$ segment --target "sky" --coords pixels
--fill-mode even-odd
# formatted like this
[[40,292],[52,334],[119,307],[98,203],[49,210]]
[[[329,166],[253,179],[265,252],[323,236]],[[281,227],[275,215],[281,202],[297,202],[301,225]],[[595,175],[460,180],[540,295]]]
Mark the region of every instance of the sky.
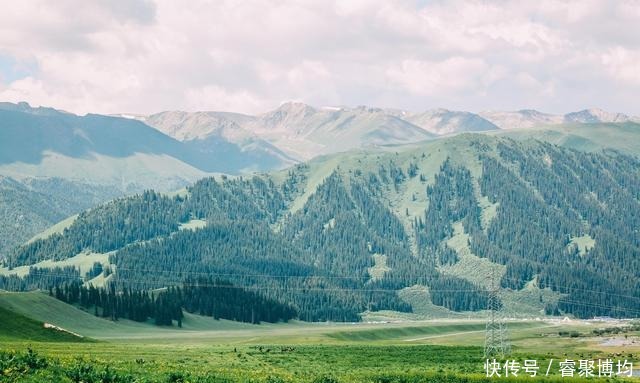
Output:
[[640,0],[513,1],[359,0],[276,1],[248,0],[244,1],[86,0],[24,0],[4,3],[0,18],[0,101],[26,101],[34,105],[49,106],[77,113],[132,113],[147,114],[167,110],[220,110],[256,114],[270,110],[289,100],[320,106],[354,106],[363,105],[419,111],[440,107],[466,111],[535,109],[553,113],[564,113],[594,107],[640,116]]

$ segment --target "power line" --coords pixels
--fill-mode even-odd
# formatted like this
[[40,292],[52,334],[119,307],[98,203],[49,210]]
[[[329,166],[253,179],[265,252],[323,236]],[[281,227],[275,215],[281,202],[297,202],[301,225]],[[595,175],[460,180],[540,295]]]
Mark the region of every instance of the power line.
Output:
[[[211,283],[195,282],[189,282],[182,280],[164,280],[160,282],[166,285],[162,287],[179,287],[183,286],[202,287],[216,287],[234,289],[241,289],[257,291],[276,291],[327,292],[359,292],[363,293],[376,292],[397,293],[398,289],[391,289],[344,288],[336,287],[331,288],[315,287],[266,286],[231,285]],[[567,300],[562,300],[563,303],[586,307],[598,308],[612,310],[619,310],[640,315],[640,310],[631,309],[618,306]],[[131,285],[138,285],[144,288],[150,289],[153,284],[139,279],[118,277],[126,284]],[[437,290],[426,288],[429,293],[435,292],[440,293],[471,292],[479,292],[475,289],[441,289]],[[32,273],[32,275],[63,277],[67,278],[74,276],[67,274]],[[492,301],[500,308],[500,296]],[[492,291],[498,288],[495,278],[492,283],[494,287]],[[491,307],[492,303],[487,306]]]
[[[164,281],[165,285],[161,288],[170,287],[182,287],[186,286],[213,287],[232,289],[242,289],[252,291],[272,291],[331,292],[345,292],[345,291],[357,293],[376,292],[383,292],[396,294],[399,290],[391,289],[357,289],[335,288],[320,288],[310,287],[300,288],[281,286],[243,286],[222,284],[202,283],[190,283],[183,281]],[[489,308],[499,306],[498,313],[494,318],[499,319],[498,335],[492,339],[506,339],[506,347],[500,346],[504,349],[509,350],[508,335],[506,328],[506,318],[500,306],[499,299],[493,299],[494,303],[490,303]],[[640,310],[631,309],[619,306],[565,300],[564,303],[585,307],[597,308],[609,310],[619,310],[626,313],[635,313],[636,317],[640,317]],[[150,283],[141,280],[125,279],[126,283],[130,285],[139,285],[146,289],[151,289]],[[434,290],[428,289],[429,292],[453,293],[454,292],[477,292],[477,290],[453,289]],[[492,284],[494,293],[498,289],[494,277]],[[69,277],[69,274],[57,274],[58,276]],[[42,273],[45,276],[53,276],[50,274]]]
[[[222,277],[264,278],[283,279],[325,279],[352,280],[356,281],[363,280],[371,280],[371,275],[359,276],[347,275],[289,275],[267,274],[222,273],[203,272],[180,270],[138,269],[124,268],[116,266],[115,271],[124,271],[150,273],[190,274],[195,275]],[[640,301],[640,297],[632,295],[619,294],[597,290],[578,288],[569,286],[555,285],[553,286],[571,291],[577,291],[601,294],[626,298],[633,299]],[[398,276],[384,276],[383,281],[410,281],[410,278]],[[501,280],[506,280],[514,282],[523,282],[527,283],[532,281],[531,279],[517,278],[508,278],[502,277]]]
[[[320,279],[331,279],[324,276],[283,275],[261,274],[221,273],[216,273],[185,271],[165,270],[137,269],[128,269],[116,267],[116,276],[118,271],[130,271],[150,273],[169,273],[174,275],[181,274],[193,274],[205,276],[220,277],[231,277],[235,276],[249,278],[280,278],[285,279],[289,278]],[[381,288],[374,289],[360,288],[347,288],[335,287],[330,289],[324,288],[316,288],[313,290],[332,291],[352,291],[375,292],[396,292],[400,289],[392,288],[385,289]],[[556,285],[556,287],[561,287],[565,290],[587,292],[639,300],[639,297],[594,290],[574,288],[573,287]],[[148,285],[153,285],[154,283],[146,282],[139,279],[129,278],[125,278],[122,276],[117,276],[118,280],[123,280],[133,284]],[[429,292],[479,292],[479,289],[465,289],[435,290],[427,288]],[[307,291],[314,288],[309,287],[305,288],[280,287],[267,287],[262,289],[267,290],[294,290]],[[72,277],[72,275],[66,274],[57,274],[42,272],[30,272],[31,275],[35,275],[57,277]],[[162,283],[186,284],[189,285],[188,281],[180,280],[171,280],[163,279]],[[361,277],[334,276],[338,279],[350,279],[357,280]],[[397,277],[384,280],[407,281],[407,278]],[[236,286],[239,288],[261,289],[262,288],[255,286]],[[509,280],[523,282],[530,282],[530,280],[512,278],[508,278]],[[562,301],[569,303],[566,299]],[[606,306],[609,307],[619,307],[617,306]],[[201,282],[199,285],[204,286]],[[199,283],[191,283],[195,285]]]

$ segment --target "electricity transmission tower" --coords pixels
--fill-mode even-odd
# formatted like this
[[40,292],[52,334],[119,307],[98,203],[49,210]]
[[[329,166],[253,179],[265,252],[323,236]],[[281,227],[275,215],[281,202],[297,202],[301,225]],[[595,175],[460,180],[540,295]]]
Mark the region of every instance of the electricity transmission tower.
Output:
[[499,288],[495,278],[495,272],[492,270],[490,277],[490,285],[488,301],[489,318],[486,325],[484,355],[486,358],[493,357],[498,357],[502,358],[510,353],[510,346],[504,314],[501,303],[499,299]]

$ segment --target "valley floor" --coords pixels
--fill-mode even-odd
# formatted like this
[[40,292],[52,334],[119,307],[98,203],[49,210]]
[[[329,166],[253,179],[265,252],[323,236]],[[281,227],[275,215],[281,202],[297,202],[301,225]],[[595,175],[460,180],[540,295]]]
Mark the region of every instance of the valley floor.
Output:
[[[322,324],[296,323],[258,326],[210,321],[222,327],[203,330],[156,329],[138,334],[125,331],[119,335],[108,331],[97,340],[42,342],[4,338],[0,343],[0,381],[8,381],[161,382],[476,382],[496,380],[487,378],[483,366],[484,323],[476,320],[450,320],[396,323]],[[640,338],[637,332],[595,336],[591,331],[610,325],[602,322],[572,321],[520,321],[508,323],[514,353],[508,359],[522,362],[526,359],[536,359],[541,366],[547,366],[552,358],[556,361],[551,372],[555,377],[544,381],[562,381],[558,374],[558,361],[568,359],[596,359],[605,358],[634,360],[640,352]],[[32,367],[10,366],[9,359],[16,363],[25,359]],[[536,377],[522,376],[512,381],[537,381]],[[38,365],[41,356],[47,362]],[[36,354],[26,354],[29,348]],[[570,381],[581,381],[576,377]]]

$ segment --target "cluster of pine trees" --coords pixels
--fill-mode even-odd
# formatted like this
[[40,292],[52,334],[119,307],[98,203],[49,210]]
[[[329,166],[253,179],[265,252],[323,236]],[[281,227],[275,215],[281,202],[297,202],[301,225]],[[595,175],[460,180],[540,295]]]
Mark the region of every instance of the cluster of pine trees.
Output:
[[52,286],[57,286],[81,279],[80,271],[75,266],[55,267],[39,267],[31,266],[29,272],[24,276],[19,276],[15,274],[4,275],[0,275],[0,289],[12,291],[25,291],[38,289],[45,290]]
[[155,290],[133,290],[126,287],[118,291],[113,283],[106,288],[98,288],[91,285],[85,286],[79,279],[49,288],[49,295],[67,303],[77,305],[93,313],[97,316],[113,320],[126,319],[141,322],[152,320],[156,325],[171,326],[174,321],[182,328],[183,309],[188,312],[210,317],[251,323],[287,321],[297,317],[295,309],[288,305],[266,298],[258,293],[246,290],[221,279],[202,278],[197,280],[186,281],[182,287],[171,287]]
[[297,316],[296,310],[290,305],[281,303],[263,296],[253,291],[248,291],[223,280],[214,278],[200,278],[196,280],[190,280],[186,282],[182,291],[183,304],[186,311],[206,316],[211,316],[216,319],[224,319],[252,323],[268,322],[273,323],[281,321],[285,322]]
[[118,292],[113,285],[106,288],[97,288],[91,285],[86,288],[81,281],[78,280],[49,288],[49,295],[67,303],[77,305],[92,312],[97,316],[113,320],[126,319],[142,322],[152,319],[156,325],[172,325],[174,319],[181,328],[183,318],[182,305],[183,307],[181,288],[171,287],[158,291],[135,291],[126,288]]

